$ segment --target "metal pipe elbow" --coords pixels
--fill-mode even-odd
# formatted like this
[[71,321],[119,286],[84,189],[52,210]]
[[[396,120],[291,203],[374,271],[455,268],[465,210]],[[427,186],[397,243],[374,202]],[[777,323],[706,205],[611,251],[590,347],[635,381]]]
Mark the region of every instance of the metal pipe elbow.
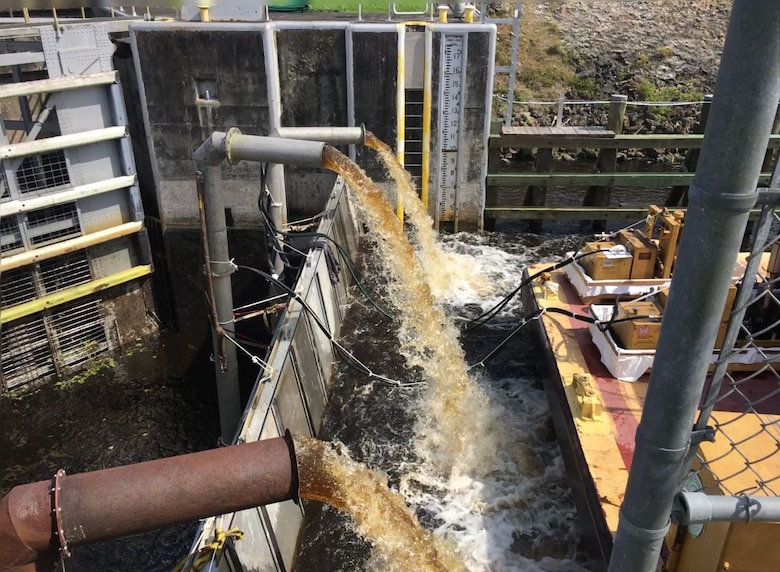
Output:
[[56,557],[52,535],[53,526],[51,509],[49,483],[43,482],[14,487],[0,502],[0,572],[28,572],[50,570],[50,564]]
[[227,156],[228,150],[228,141],[233,131],[239,131],[235,128],[231,128],[227,133],[218,131],[213,132],[194,152],[193,157],[197,171],[201,172],[205,171],[206,167],[220,165]]

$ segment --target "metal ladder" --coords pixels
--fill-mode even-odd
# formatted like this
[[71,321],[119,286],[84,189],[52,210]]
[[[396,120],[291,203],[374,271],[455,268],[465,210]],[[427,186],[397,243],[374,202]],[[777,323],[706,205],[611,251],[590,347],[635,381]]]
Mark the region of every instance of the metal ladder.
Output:
[[511,59],[509,65],[499,66],[495,66],[494,72],[508,74],[508,83],[506,115],[504,119],[504,125],[511,126],[513,114],[513,105],[518,56],[519,34],[522,2],[514,2],[513,5],[512,17],[496,18],[491,18],[487,16],[487,9],[490,3],[479,3],[478,8],[482,23],[505,24],[511,24],[513,28],[512,48]]

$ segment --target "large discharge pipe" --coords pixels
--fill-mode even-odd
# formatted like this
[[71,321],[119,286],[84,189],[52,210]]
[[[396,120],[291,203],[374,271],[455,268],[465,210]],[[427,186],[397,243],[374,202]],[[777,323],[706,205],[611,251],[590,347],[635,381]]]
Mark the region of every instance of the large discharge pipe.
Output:
[[[233,128],[225,132],[215,132],[201,144],[194,154],[197,182],[202,197],[208,257],[205,271],[209,273],[213,292],[213,342],[216,374],[222,439],[224,443],[232,443],[241,415],[237,366],[236,347],[231,343],[225,344],[225,332],[235,332],[231,276],[234,270],[230,261],[221,173],[221,166],[225,159],[234,165],[242,161],[262,162],[268,164],[269,191],[271,195],[271,210],[274,224],[278,230],[284,229],[286,208],[282,164],[315,167],[322,167],[322,156],[325,144],[362,144],[365,139],[365,127],[351,128],[321,127],[279,128],[269,137],[242,134],[239,129]],[[277,274],[281,273],[280,262],[275,269]]]
[[298,498],[298,472],[292,437],[288,436],[87,473],[66,475],[61,471],[51,480],[14,487],[0,502],[0,572],[27,572],[49,570],[59,555],[68,556],[71,547],[140,533],[216,515]]

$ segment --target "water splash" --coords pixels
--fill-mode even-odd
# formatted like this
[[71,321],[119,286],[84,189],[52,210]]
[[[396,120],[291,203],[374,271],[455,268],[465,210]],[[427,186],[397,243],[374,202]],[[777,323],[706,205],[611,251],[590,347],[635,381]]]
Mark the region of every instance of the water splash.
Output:
[[403,497],[389,490],[386,479],[327,443],[309,437],[295,436],[294,440],[299,473],[300,493],[303,498],[325,502],[351,515],[355,519],[357,532],[372,544],[372,558],[381,561],[381,570],[404,572],[412,570],[426,572],[457,572],[466,570],[449,544],[421,528],[415,516],[406,505]]
[[498,444],[483,437],[490,432],[492,421],[486,396],[468,375],[463,349],[460,345],[457,331],[433,297],[424,269],[384,194],[361,169],[335,148],[326,147],[323,153],[323,166],[342,175],[355,193],[391,279],[387,286],[390,300],[400,313],[399,336],[401,351],[409,366],[422,368],[430,382],[425,407],[425,415],[420,416],[418,431],[421,441],[420,452],[445,473],[477,472],[490,469],[496,457]]
[[368,130],[364,145],[375,150],[383,161],[388,172],[395,182],[404,207],[404,212],[412,226],[414,235],[419,247],[419,252],[428,284],[434,296],[438,299],[464,288],[475,289],[486,295],[490,292],[490,284],[473,270],[473,259],[450,252],[446,253],[441,249],[434,227],[434,222],[428,213],[426,206],[421,202],[410,173],[399,163],[391,148]]

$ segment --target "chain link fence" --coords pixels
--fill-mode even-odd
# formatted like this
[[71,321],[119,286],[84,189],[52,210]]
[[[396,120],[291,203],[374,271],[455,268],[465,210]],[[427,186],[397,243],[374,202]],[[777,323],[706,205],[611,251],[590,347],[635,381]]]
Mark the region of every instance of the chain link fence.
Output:
[[[721,324],[723,345],[714,364],[714,371],[705,389],[695,429],[706,432],[708,426],[714,430],[714,442],[705,441],[700,445],[686,488],[690,490],[700,489],[709,494],[777,496],[780,492],[780,220],[772,198],[772,190],[764,193],[767,199],[752,230],[750,254],[738,260],[746,269],[738,285],[729,321]],[[779,171],[776,167],[770,187],[777,187]]]

